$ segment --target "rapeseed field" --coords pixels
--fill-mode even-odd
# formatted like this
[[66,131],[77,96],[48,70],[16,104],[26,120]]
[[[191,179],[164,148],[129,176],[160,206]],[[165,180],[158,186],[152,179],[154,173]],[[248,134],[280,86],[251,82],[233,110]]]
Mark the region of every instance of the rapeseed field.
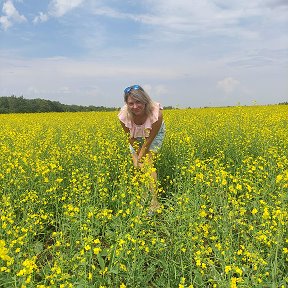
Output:
[[144,198],[149,188],[149,171],[144,173],[133,168],[129,153],[128,142],[117,119],[117,112],[22,114],[0,115],[0,287],[38,287],[122,287],[191,287],[288,287],[288,236],[287,231],[288,209],[288,105],[165,110],[164,115],[167,131],[165,140],[155,166],[159,177],[159,199],[162,206],[153,217],[147,216],[149,199]]

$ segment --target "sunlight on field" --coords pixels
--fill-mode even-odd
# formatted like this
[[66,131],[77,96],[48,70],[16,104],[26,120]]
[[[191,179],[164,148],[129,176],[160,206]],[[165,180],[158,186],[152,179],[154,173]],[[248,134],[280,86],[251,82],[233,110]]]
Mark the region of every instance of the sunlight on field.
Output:
[[263,107],[241,107],[174,110],[164,111],[167,133],[156,167],[159,175],[161,209],[152,218],[147,215],[148,206],[143,197],[148,189],[149,173],[143,174],[133,168],[129,154],[128,143],[117,119],[117,112],[63,113],[0,115],[0,183],[1,187],[0,202],[0,287],[10,287],[183,287],[288,287],[287,189],[288,185],[288,105]]

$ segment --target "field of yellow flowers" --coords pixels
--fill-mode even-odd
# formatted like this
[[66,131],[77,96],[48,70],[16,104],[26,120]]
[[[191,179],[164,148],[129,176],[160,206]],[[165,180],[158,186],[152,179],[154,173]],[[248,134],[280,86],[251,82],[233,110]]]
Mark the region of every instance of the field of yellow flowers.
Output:
[[165,141],[156,163],[159,179],[159,199],[162,206],[152,218],[147,215],[148,206],[143,197],[149,188],[149,172],[142,173],[132,167],[127,140],[117,119],[117,112],[22,114],[0,115],[0,287],[6,288],[17,287],[122,287],[206,287],[288,287],[288,236],[287,231],[288,209],[288,105],[266,106],[165,110],[164,114],[167,130]]

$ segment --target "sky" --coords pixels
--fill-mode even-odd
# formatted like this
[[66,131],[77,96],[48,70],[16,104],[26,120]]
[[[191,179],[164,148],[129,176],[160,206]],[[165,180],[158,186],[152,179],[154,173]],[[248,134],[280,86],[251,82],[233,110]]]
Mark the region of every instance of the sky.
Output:
[[141,0],[0,0],[0,96],[22,96],[28,99],[42,98],[67,104],[119,107],[123,106],[123,90],[130,85],[139,84],[146,90],[154,101],[160,102],[163,106],[184,107],[212,107],[242,105],[257,105],[277,104],[288,100],[288,0]]

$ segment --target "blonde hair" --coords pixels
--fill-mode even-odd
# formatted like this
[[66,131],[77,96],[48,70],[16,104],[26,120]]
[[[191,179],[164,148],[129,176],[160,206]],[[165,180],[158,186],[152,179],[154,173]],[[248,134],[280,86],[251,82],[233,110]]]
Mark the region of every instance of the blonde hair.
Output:
[[[139,86],[141,88],[135,89],[132,88],[128,93],[124,93],[124,100],[127,105],[128,98],[129,96],[135,100],[139,101],[144,104],[145,104],[145,112],[147,116],[150,116],[153,112],[154,101],[152,101],[152,100],[148,94],[148,93],[145,92],[143,88]],[[128,108],[127,111],[130,117],[132,116],[130,111]]]

